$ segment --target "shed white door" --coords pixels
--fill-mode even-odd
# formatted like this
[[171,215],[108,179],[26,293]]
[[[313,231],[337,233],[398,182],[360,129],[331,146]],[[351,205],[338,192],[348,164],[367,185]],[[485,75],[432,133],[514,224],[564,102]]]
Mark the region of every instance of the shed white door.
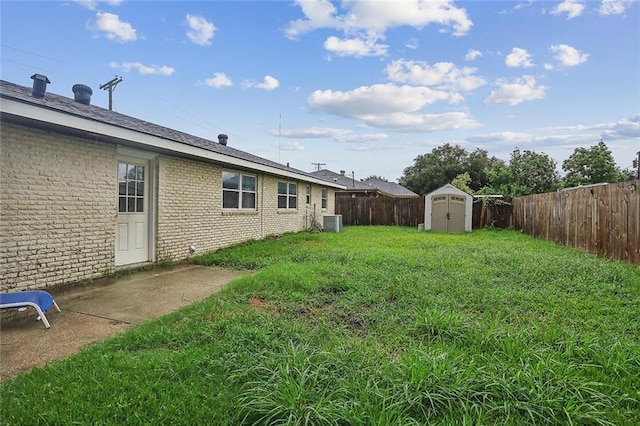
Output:
[[115,262],[117,266],[149,261],[149,215],[148,211],[149,165],[148,161],[135,159],[120,159],[118,163],[118,209],[115,252]]
[[433,195],[431,198],[431,204],[432,208],[431,215],[431,229],[435,231],[454,232],[465,232],[465,216],[466,198],[459,196],[446,194],[444,195]]

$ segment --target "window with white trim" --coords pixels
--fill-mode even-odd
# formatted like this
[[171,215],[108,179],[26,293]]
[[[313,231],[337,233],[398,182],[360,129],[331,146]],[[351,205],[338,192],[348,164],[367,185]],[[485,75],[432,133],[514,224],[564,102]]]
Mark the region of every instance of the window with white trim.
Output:
[[297,209],[297,183],[291,182],[278,182],[278,209]]
[[311,204],[311,186],[312,185],[308,184],[306,186],[306,204],[309,205]]
[[251,175],[228,171],[223,171],[223,181],[222,185],[223,193],[223,209],[256,210],[257,179],[255,175]]
[[328,202],[327,193],[327,189],[325,188],[322,189],[321,202],[321,208],[326,210]]

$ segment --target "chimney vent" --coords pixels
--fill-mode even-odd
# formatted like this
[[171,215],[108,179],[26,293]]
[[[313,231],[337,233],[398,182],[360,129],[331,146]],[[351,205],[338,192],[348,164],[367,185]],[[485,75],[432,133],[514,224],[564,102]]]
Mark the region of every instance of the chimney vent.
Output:
[[35,74],[30,77],[34,80],[33,83],[32,92],[31,94],[33,97],[42,99],[45,95],[47,84],[51,83],[49,79],[44,75],[40,74]]
[[340,173],[343,177],[345,174],[345,170],[340,170]]
[[75,101],[86,105],[90,105],[92,90],[89,86],[82,84],[76,84],[72,86],[72,90],[75,96]]
[[218,137],[219,144],[225,146],[227,145],[228,137],[228,135],[224,134],[219,134]]

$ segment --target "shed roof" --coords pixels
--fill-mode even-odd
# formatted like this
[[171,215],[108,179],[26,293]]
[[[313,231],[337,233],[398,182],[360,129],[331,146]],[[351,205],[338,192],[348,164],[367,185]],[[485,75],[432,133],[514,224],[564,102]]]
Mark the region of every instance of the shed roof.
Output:
[[[3,121],[15,117],[27,119],[47,124],[101,135],[110,139],[128,141],[156,150],[174,152],[247,168],[253,168],[265,172],[299,179],[342,189],[342,185],[318,177],[305,172],[249,153],[235,148],[129,116],[93,105],[86,105],[67,97],[48,92],[41,99],[31,96],[31,88],[0,80],[0,109]],[[107,125],[101,127],[95,123]]]
[[455,194],[466,197],[473,198],[473,196],[451,184],[445,184],[445,185],[433,191],[426,195],[426,197],[428,197],[432,195],[441,194]]

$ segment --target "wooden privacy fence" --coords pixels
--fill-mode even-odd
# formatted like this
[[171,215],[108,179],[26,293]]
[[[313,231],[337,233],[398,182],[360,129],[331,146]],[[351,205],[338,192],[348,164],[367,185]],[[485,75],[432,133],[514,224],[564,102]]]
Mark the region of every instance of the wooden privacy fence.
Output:
[[368,197],[336,197],[335,201],[336,205],[336,214],[342,214],[343,225],[384,225],[407,226],[417,227],[418,224],[424,222],[424,197],[408,198]]
[[640,179],[615,184],[595,185],[564,190],[552,193],[548,193],[514,198],[513,203],[515,228],[535,237],[544,239],[599,255],[640,265]]
[[[336,214],[342,215],[343,226],[376,225],[407,226],[415,227],[419,224],[424,223],[425,205],[425,197],[413,198],[361,197],[336,197]],[[491,226],[499,228],[506,228],[512,226],[512,206],[478,201],[473,203],[473,229],[480,228],[487,226]]]
[[477,229],[489,227],[505,229],[513,226],[513,207],[510,200],[502,200],[482,199],[476,198],[474,200],[472,214],[472,229]]

